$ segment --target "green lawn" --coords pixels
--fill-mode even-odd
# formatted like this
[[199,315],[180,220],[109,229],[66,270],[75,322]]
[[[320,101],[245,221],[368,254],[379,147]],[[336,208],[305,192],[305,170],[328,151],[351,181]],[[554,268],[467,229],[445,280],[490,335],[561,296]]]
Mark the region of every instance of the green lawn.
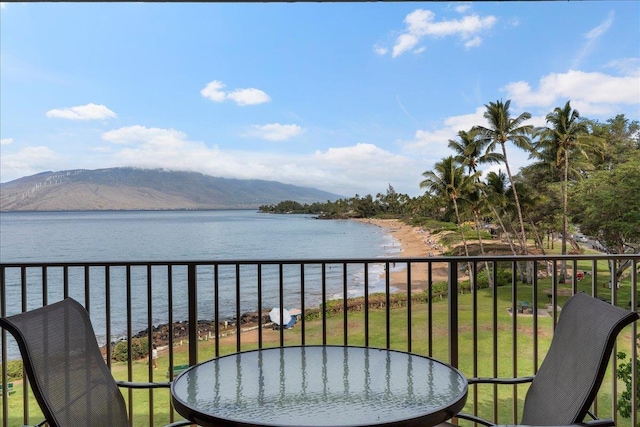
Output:
[[[468,293],[459,296],[459,368],[467,376],[493,376],[494,362],[499,376],[506,377],[532,375],[534,359],[534,329],[533,316],[511,316],[508,310],[514,297],[511,287],[498,287],[494,301],[491,288],[477,291],[477,330],[473,330],[473,295]],[[433,343],[431,356],[448,362],[448,306],[446,300],[432,302],[431,314],[427,303],[411,306],[412,352],[429,356],[428,340],[430,336]],[[479,386],[476,393],[471,388],[465,412],[473,412],[475,407],[484,418],[493,418],[494,392],[498,403],[497,421],[507,424],[514,423],[514,409],[519,417],[527,385],[516,386],[502,386],[496,390],[491,386]],[[147,426],[151,396],[153,400],[154,425],[163,425],[169,422],[169,391],[164,389],[151,392],[143,390],[133,392],[134,426]],[[407,307],[390,309],[390,349],[409,350],[407,332],[408,326]],[[369,311],[369,346],[386,348],[386,308]],[[364,312],[348,312],[347,317],[348,322],[347,341],[349,345],[364,345],[365,320]],[[540,315],[538,319],[538,363],[540,363],[550,343],[553,319],[550,315]],[[327,317],[327,344],[344,344],[344,314]],[[16,393],[9,397],[9,426],[22,425],[22,385],[15,383]],[[611,417],[612,398],[611,394],[613,379],[609,371],[598,399],[598,413],[603,417]],[[305,344],[322,344],[322,320],[305,321]],[[135,381],[148,381],[150,372],[145,359],[133,363],[133,376]],[[302,343],[302,328],[299,323],[295,328],[285,331],[285,345],[296,345]],[[199,342],[199,360],[204,361],[214,357],[214,340]],[[160,353],[159,370],[151,371],[154,381],[166,381],[165,374],[168,367],[167,353]],[[187,345],[174,347],[174,365],[188,363]],[[532,286],[519,285],[515,297],[516,301],[525,300],[532,301]],[[235,338],[220,342],[220,355],[237,351]],[[617,351],[629,351],[631,340],[630,328],[623,332]],[[43,419],[32,396],[29,400],[30,423]],[[113,373],[117,379],[126,379],[127,373],[125,363],[113,363]],[[542,280],[538,297],[539,308],[545,308],[548,299],[544,290],[551,286]],[[264,346],[279,345],[279,334],[270,331],[265,336]],[[628,286],[623,286],[619,291],[619,301],[628,301],[629,295]],[[588,278],[579,283],[578,289],[590,290],[591,284]],[[243,342],[241,350],[257,349],[257,343]],[[630,420],[618,417],[618,427],[630,426]],[[473,352],[474,333],[477,338],[477,353]],[[428,314],[433,318],[432,329],[428,328]],[[559,297],[559,305],[563,304],[567,297]],[[590,270],[590,266],[577,265],[581,269]],[[514,343],[514,325],[518,332]],[[608,295],[611,290],[599,288]],[[492,317],[495,308],[498,317]],[[569,290],[571,285],[561,285]],[[618,393],[623,386],[618,383]]]

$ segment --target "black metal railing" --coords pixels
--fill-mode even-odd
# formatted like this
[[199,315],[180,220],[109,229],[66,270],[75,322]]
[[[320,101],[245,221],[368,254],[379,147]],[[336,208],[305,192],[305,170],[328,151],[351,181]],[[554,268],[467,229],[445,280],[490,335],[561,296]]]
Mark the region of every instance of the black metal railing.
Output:
[[[321,344],[342,344],[392,348],[433,356],[459,367],[467,376],[522,376],[534,374],[542,361],[564,300],[580,290],[624,308],[638,309],[640,255],[571,255],[567,256],[525,256],[291,260],[246,260],[107,263],[38,263],[0,264],[0,315],[5,316],[25,311],[68,297],[76,298],[89,310],[99,343],[104,347],[105,360],[118,380],[170,381],[182,365],[191,365],[218,355],[269,346]],[[625,328],[618,341],[616,352],[625,352],[627,359],[612,358],[608,375],[593,409],[601,417],[613,418],[619,426],[635,426],[639,424],[637,387],[639,374],[635,363],[631,363],[631,394],[623,396],[627,382],[616,377],[617,367],[639,358],[636,340],[638,325]],[[39,422],[42,416],[29,389],[12,371],[19,368],[19,353],[13,339],[2,330],[1,426]],[[527,386],[519,385],[505,388],[472,386],[465,410],[504,424],[517,424]],[[167,391],[130,391],[125,392],[132,425],[161,425],[175,419]],[[300,309],[301,315],[294,329],[274,328],[266,313],[273,307]],[[151,341],[161,345],[161,370],[154,370],[148,348]],[[622,417],[617,409],[623,399],[630,403],[632,409],[628,417]],[[626,266],[620,284],[611,272]],[[139,347],[136,337],[141,338],[143,359],[135,359]]]

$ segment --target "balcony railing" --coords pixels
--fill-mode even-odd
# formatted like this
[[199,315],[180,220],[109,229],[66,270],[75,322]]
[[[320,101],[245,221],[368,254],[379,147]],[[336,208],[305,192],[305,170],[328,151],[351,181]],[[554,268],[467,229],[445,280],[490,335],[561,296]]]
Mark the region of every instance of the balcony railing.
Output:
[[[269,346],[324,344],[340,344],[392,348],[432,356],[458,367],[468,376],[525,376],[535,374],[545,354],[563,303],[571,294],[581,291],[625,308],[638,309],[640,255],[568,256],[435,257],[421,258],[225,261],[98,263],[40,263],[0,264],[0,310],[2,317],[29,310],[72,296],[89,310],[99,343],[104,346],[105,360],[117,379],[144,381],[169,381],[182,365],[191,365],[218,355]],[[637,324],[622,331],[593,411],[600,417],[613,418],[618,426],[639,426],[637,385],[639,373],[632,362],[630,395],[625,395],[627,381],[616,378],[617,367],[638,359]],[[13,379],[19,355],[14,340],[2,330],[1,426],[39,423],[43,417],[29,389],[21,379]],[[466,410],[503,424],[518,423],[527,386],[475,386],[470,389]],[[163,425],[178,417],[171,407],[167,389],[150,391],[124,391],[132,425]],[[266,314],[273,306],[302,311],[294,329],[273,328]],[[143,344],[145,357],[135,360],[136,337],[160,345],[160,370],[154,370],[147,344]],[[628,417],[621,416],[618,408],[624,400],[632,409]],[[619,283],[609,272],[623,266],[627,267]],[[625,352],[626,359],[616,359],[616,352]],[[522,283],[522,277],[530,277],[529,283]],[[115,356],[124,357],[124,361],[114,361]]]

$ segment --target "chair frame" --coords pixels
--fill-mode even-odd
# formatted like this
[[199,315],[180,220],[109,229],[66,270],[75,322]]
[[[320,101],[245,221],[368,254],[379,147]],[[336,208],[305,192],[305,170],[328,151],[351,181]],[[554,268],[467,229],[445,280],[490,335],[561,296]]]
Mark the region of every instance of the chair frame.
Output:
[[[38,426],[48,423],[52,427],[58,427],[58,423],[54,414],[55,412],[50,404],[49,399],[45,397],[41,390],[38,382],[38,378],[33,369],[31,351],[27,345],[26,338],[19,328],[14,325],[11,319],[30,312],[26,312],[11,316],[0,318],[0,327],[5,329],[13,335],[18,345],[23,360],[23,364],[27,377],[35,398],[39,405],[45,418]],[[134,382],[118,380],[114,379],[108,367],[104,366],[107,371],[109,376],[118,387],[130,389],[145,389],[170,388],[172,382]],[[57,304],[75,305],[89,328],[93,331],[88,312],[80,303],[71,298],[65,298],[64,300],[45,306],[39,309],[45,309]],[[165,427],[176,427],[194,425],[191,421],[181,420],[168,425]],[[96,339],[95,342],[95,350],[99,352],[99,347]]]
[[[566,425],[566,427],[615,427],[614,421],[610,419],[599,419],[592,413],[588,409],[596,398],[598,392],[606,371],[617,337],[624,327],[638,320],[640,317],[635,311],[629,311],[627,315],[619,320],[610,332],[604,348],[603,355],[607,356],[600,365],[594,381],[593,386],[588,395],[584,400],[585,412],[592,420],[576,422],[575,423]],[[496,378],[478,377],[468,378],[468,385],[480,384],[513,385],[531,383],[535,380],[535,376],[531,376],[514,378]],[[474,415],[465,413],[459,413],[455,418],[463,419],[489,427],[495,426],[496,424]],[[579,292],[570,298],[583,298],[586,296],[596,301],[600,301],[595,298],[589,296],[583,292]],[[562,321],[562,314],[560,318]]]

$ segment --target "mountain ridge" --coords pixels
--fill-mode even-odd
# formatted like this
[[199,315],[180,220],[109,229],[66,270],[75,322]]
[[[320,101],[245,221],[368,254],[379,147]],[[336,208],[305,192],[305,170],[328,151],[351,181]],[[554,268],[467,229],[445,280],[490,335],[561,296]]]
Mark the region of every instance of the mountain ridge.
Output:
[[303,187],[272,181],[252,179],[247,180],[216,177],[196,172],[121,167],[94,170],[82,169],[43,172],[0,184],[0,211],[71,211],[114,210],[195,210],[218,209],[253,209],[266,204],[275,204],[287,199],[304,203],[325,202],[343,197],[338,195],[313,188]]

